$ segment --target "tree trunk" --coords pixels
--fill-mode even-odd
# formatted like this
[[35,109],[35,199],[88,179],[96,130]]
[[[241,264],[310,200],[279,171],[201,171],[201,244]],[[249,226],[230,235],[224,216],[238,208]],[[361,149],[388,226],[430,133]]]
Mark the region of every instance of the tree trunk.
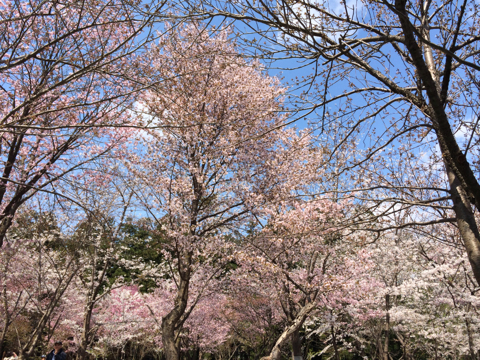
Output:
[[402,357],[404,360],[409,360],[410,357],[409,356],[407,344],[407,340],[409,337],[408,333],[404,338],[400,333],[396,333],[396,337],[400,343],[402,350],[403,354]]
[[180,349],[178,336],[182,326],[182,318],[186,310],[188,299],[190,274],[188,269],[179,280],[179,286],[175,300],[173,309],[162,319],[162,338],[166,360],[180,360]]
[[86,310],[85,316],[84,317],[84,321],[83,332],[81,337],[80,344],[77,354],[78,354],[78,359],[81,360],[86,360],[88,357],[87,349],[89,344],[90,338],[90,333],[91,329],[90,329],[92,310],[93,312],[93,304],[89,304]]
[[5,345],[5,341],[8,328],[7,324],[8,325],[9,320],[8,317],[5,321],[5,326],[2,330],[2,333],[0,337],[0,359],[3,359],[2,355],[3,356],[5,349],[4,350]]
[[463,240],[474,275],[477,282],[480,286],[480,234],[475,219],[474,213],[466,193],[455,173],[454,173],[446,163],[446,167],[453,203],[453,208],[456,216],[458,228],[461,236]]
[[261,358],[261,360],[281,360],[281,352],[280,347],[290,338],[291,340],[292,335],[299,330],[311,312],[315,307],[314,303],[309,303],[303,307],[297,315],[292,324],[284,330],[284,331],[278,339],[269,356]]
[[338,348],[336,340],[335,329],[334,331],[334,326],[332,323],[331,327],[332,339],[334,350],[335,358],[336,360],[340,360],[339,351],[338,353]]
[[291,336],[292,346],[292,350],[293,360],[303,360],[302,348],[302,344],[299,332],[299,330],[296,330]]
[[390,323],[389,311],[390,307],[390,295],[386,293],[385,297],[386,311],[386,327],[385,329],[386,331],[384,343],[383,358],[383,360],[388,360],[389,358],[389,343]]
[[473,337],[471,332],[470,323],[468,319],[465,319],[466,326],[467,330],[468,340],[470,355],[471,360],[475,360],[476,359],[474,345]]
[[[468,340],[470,355],[471,360],[475,360],[476,358],[475,350],[474,345],[474,341],[471,329],[470,322],[468,318],[465,318],[466,330],[467,330]],[[467,313],[470,312],[471,308],[471,304],[469,303],[467,307]]]
[[179,349],[177,345],[175,328],[176,320],[176,313],[178,313],[174,309],[162,319],[162,337],[164,352],[167,360],[180,360],[180,353]]

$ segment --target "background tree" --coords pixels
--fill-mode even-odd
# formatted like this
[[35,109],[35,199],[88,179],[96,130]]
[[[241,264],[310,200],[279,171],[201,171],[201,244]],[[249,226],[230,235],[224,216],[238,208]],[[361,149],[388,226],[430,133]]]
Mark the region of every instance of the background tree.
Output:
[[[66,250],[69,238],[60,232],[54,217],[49,214],[37,214],[36,221],[29,221],[29,226],[25,227],[27,221],[9,233],[8,245],[2,248],[2,281],[1,285],[3,290],[2,307],[2,336],[0,348],[3,348],[7,331],[13,332],[20,359],[30,359],[37,354],[37,348],[45,338],[51,338],[58,324],[63,318],[65,307],[64,297],[71,287],[71,283],[79,268],[77,258]],[[16,330],[17,324],[21,327],[27,326],[29,331],[24,333]],[[25,213],[22,220],[26,220],[33,214]]]
[[235,272],[230,277],[231,283],[228,288],[228,295],[229,301],[221,311],[224,321],[228,323],[231,332],[229,341],[223,344],[221,351],[227,352],[228,357],[234,354],[245,354],[252,358],[259,358],[275,345],[277,339],[284,326],[284,320],[275,298],[271,297],[269,292],[266,294],[253,285],[254,281],[250,282],[248,277],[236,276]]
[[[266,226],[246,239],[239,249],[241,261],[237,276],[247,278],[243,286],[256,288],[259,293],[276,300],[277,306],[285,319],[285,325],[267,359],[278,360],[282,358],[282,349],[288,344],[295,360],[304,359],[304,343],[300,334],[304,324],[311,316],[327,319],[333,317],[332,313],[340,311],[368,294],[378,284],[368,271],[372,267],[368,252],[361,248],[353,238],[344,237],[338,227],[342,221],[341,209],[343,205],[322,199],[307,201],[298,201],[280,204],[276,203]],[[335,358],[339,358],[339,348],[332,325],[331,329]]]

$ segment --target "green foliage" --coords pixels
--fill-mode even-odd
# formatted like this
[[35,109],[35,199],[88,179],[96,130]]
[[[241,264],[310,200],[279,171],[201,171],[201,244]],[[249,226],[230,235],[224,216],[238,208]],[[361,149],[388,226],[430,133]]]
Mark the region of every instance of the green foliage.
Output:
[[[118,241],[120,246],[120,258],[127,260],[140,262],[146,265],[156,266],[160,265],[164,261],[164,257],[161,251],[164,247],[165,241],[161,231],[151,230],[141,222],[136,224],[129,223],[122,226]],[[116,278],[123,277],[126,282],[131,282],[138,285],[141,292],[150,292],[157,286],[155,279],[144,275],[140,269],[127,269],[125,266],[114,263],[109,269],[107,277],[112,281]]]

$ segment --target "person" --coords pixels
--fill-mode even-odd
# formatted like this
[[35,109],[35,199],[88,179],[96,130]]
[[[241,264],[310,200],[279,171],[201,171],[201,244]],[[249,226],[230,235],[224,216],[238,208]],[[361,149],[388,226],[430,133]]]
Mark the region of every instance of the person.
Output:
[[62,342],[60,341],[55,341],[54,345],[54,349],[49,353],[48,354],[46,360],[66,360],[66,354],[62,346]]

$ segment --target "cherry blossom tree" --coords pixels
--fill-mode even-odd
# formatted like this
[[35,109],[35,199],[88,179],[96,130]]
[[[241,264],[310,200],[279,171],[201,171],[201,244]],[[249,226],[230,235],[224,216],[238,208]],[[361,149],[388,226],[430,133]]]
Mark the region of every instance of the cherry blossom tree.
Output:
[[8,244],[1,250],[2,262],[2,296],[2,337],[0,346],[3,346],[7,331],[12,330],[11,326],[16,326],[15,321],[30,325],[30,331],[22,337],[17,337],[20,359],[31,359],[44,336],[51,337],[63,315],[65,305],[63,301],[79,268],[77,258],[66,250],[65,246],[68,242],[68,238],[61,234],[49,218],[40,216],[38,222],[32,223],[33,227],[20,227],[8,235]]
[[[134,102],[136,90],[143,86],[134,80],[138,72],[135,68],[144,45],[151,41],[151,15],[143,14],[140,2],[114,1],[85,2],[35,1],[26,2],[4,1],[0,2],[0,87],[1,121],[0,154],[2,166],[0,184],[0,240],[1,244],[18,208],[39,191],[49,192],[61,197],[67,195],[57,192],[53,184],[70,174],[72,182],[88,161],[101,157],[126,136],[121,130],[111,131],[116,127],[133,126],[133,122],[126,114],[126,108]],[[164,3],[152,3],[149,10],[160,11]]]
[[[71,186],[65,191],[75,191],[71,196],[76,202],[63,203],[57,213],[66,217],[71,228],[70,233],[71,251],[77,259],[78,269],[71,286],[75,294],[73,299],[68,299],[69,305],[65,313],[64,319],[60,323],[61,331],[66,337],[73,337],[76,345],[75,351],[77,359],[87,359],[92,357],[90,353],[95,338],[105,324],[100,324],[94,320],[100,306],[105,306],[104,298],[117,288],[131,285],[133,276],[125,277],[115,271],[120,267],[127,272],[137,272],[147,276],[145,269],[149,265],[142,259],[127,257],[125,246],[135,245],[144,240],[130,237],[122,231],[128,223],[127,215],[131,209],[132,191],[123,187],[115,179],[111,158],[104,161],[93,163],[84,174],[83,178],[76,181],[75,186]],[[112,302],[114,297],[108,297]]]
[[[91,329],[91,319],[95,306],[99,299],[121,283],[121,278],[109,281],[107,273],[120,250],[119,231],[123,224],[131,196],[127,194],[118,194],[119,187],[99,187],[108,175],[99,176],[95,174],[87,178],[83,177],[84,184],[80,187],[77,181],[79,192],[75,203],[63,203],[59,206],[47,196],[37,198],[37,211],[32,210],[21,214],[15,221],[15,225],[7,234],[5,245],[5,266],[3,274],[5,278],[4,290],[19,297],[11,310],[5,305],[8,322],[11,326],[14,314],[33,314],[33,323],[28,317],[18,321],[30,322],[38,328],[30,335],[17,338],[19,343],[27,342],[20,350],[26,358],[32,355],[38,345],[46,340],[43,334],[47,333],[50,340],[54,333],[62,332],[62,325],[65,321],[76,322],[81,318],[78,354],[84,359],[95,330]],[[22,294],[38,294],[39,300],[30,296],[26,298]],[[46,320],[36,321],[38,316],[44,316]],[[73,332],[66,335],[65,339],[77,333]],[[14,287],[12,281],[18,283],[18,288]],[[41,304],[36,306],[34,299]],[[12,270],[16,267],[18,273]],[[21,280],[22,275],[26,281]]]
[[227,292],[229,300],[221,311],[224,322],[228,323],[231,330],[230,341],[224,344],[220,350],[230,353],[234,353],[242,348],[247,351],[250,356],[256,358],[260,357],[273,347],[277,339],[279,329],[283,329],[284,325],[284,318],[280,307],[276,298],[270,296],[268,292],[263,291],[264,287],[259,287],[255,286],[255,279],[247,276],[236,276],[235,272],[230,276],[231,282]]
[[106,348],[116,347],[122,349],[130,342],[141,339],[146,342],[153,341],[156,334],[152,330],[155,326],[155,322],[150,313],[143,295],[138,290],[138,286],[125,286],[120,288],[114,289],[101,299],[100,304],[96,318],[96,323],[100,328],[97,334],[98,338],[97,348],[102,346]]
[[[420,236],[407,230],[387,233],[375,241],[365,245],[369,255],[370,266],[366,280],[376,284],[374,288],[349,298],[354,301],[341,301],[330,308],[332,317],[328,318],[328,312],[314,319],[307,326],[311,336],[323,336],[328,333],[328,323],[334,328],[338,350],[352,352],[364,357],[381,359],[398,358],[412,359],[420,357],[437,358],[449,356],[453,358],[469,357],[476,358],[479,344],[476,332],[478,321],[477,287],[457,230],[451,225],[437,225],[438,236]],[[356,284],[353,288],[356,293],[360,289],[361,284]],[[329,349],[325,348],[320,353],[328,353]]]
[[[179,334],[198,300],[189,302],[192,283],[195,274],[202,274],[200,278],[204,286],[217,276],[229,260],[229,234],[256,220],[256,215],[264,205],[275,201],[297,189],[310,180],[301,172],[301,166],[311,166],[305,156],[316,157],[316,150],[310,147],[308,135],[298,136],[293,129],[282,129],[285,118],[278,113],[282,110],[279,98],[284,92],[277,79],[263,75],[261,66],[255,62],[248,63],[239,56],[226,31],[206,32],[198,23],[183,28],[181,32],[171,34],[168,43],[151,53],[152,75],[166,79],[161,86],[151,90],[142,100],[146,113],[152,116],[151,122],[161,127],[162,131],[149,131],[147,136],[139,134],[138,151],[130,154],[129,173],[140,181],[145,189],[138,195],[165,238],[165,251],[170,267],[170,277],[174,280],[176,291],[173,307],[162,319],[162,340],[167,359],[179,359]],[[140,136],[145,141],[142,149]]]
[[[284,344],[291,343],[292,354],[295,359],[303,359],[300,331],[309,317],[314,313],[317,319],[322,319],[323,324],[331,324],[332,313],[340,311],[357,303],[379,284],[367,271],[373,267],[368,251],[359,247],[353,237],[345,237],[339,228],[341,221],[343,204],[337,203],[324,199],[289,202],[281,205],[277,203],[270,213],[267,225],[258,232],[246,238],[239,250],[240,268],[237,275],[240,279],[244,278],[244,286],[257,288],[264,296],[277,299],[279,308],[286,320],[284,329],[270,353],[265,359],[281,359],[281,350]],[[337,344],[332,330],[334,348],[337,354]]]
[[[227,305],[228,299],[226,295],[221,292],[224,285],[222,280],[215,279],[211,281],[205,287],[205,279],[198,278],[201,276],[198,271],[192,278],[191,285],[189,293],[190,297],[188,307],[192,310],[188,318],[185,322],[182,330],[179,334],[179,346],[186,356],[189,354],[196,353],[199,359],[201,353],[208,353],[212,354],[217,352],[219,345],[223,344],[230,335],[230,324],[224,320],[221,310]],[[174,301],[177,295],[175,282],[163,280],[153,292],[144,295],[145,303],[150,313],[149,321],[154,321],[156,332],[155,344],[160,348],[164,347],[162,339],[162,320],[171,310],[174,305]]]
[[29,295],[25,292],[21,290],[15,291],[12,289],[19,289],[20,284],[26,280],[20,278],[21,274],[27,277],[23,272],[24,268],[22,264],[17,259],[23,257],[24,249],[22,248],[13,248],[8,245],[1,250],[1,281],[0,283],[2,287],[1,320],[0,324],[2,331],[0,341],[0,354],[5,353],[4,345],[5,345],[8,332],[11,328],[10,327],[16,320],[20,318],[22,312],[28,304],[28,299]]
[[102,226],[95,221],[87,218],[88,223],[82,224],[77,239],[89,239],[83,242],[82,251],[83,266],[78,272],[77,297],[84,299],[83,308],[83,325],[77,353],[80,359],[86,359],[88,350],[93,340],[95,334],[96,328],[92,326],[92,316],[97,303],[100,299],[121,284],[121,279],[114,279],[117,281],[110,281],[107,277],[107,273],[119,251],[118,246],[118,231],[122,224],[118,224],[116,229],[109,229]]
[[[397,234],[394,246],[390,246],[389,255],[377,245],[376,252],[378,271],[386,285],[385,292],[392,300],[388,310],[391,329],[402,346],[405,358],[413,358],[415,352],[427,353],[431,357],[448,356],[456,357],[469,355],[475,358],[479,349],[479,340],[476,336],[478,323],[478,312],[477,287],[471,270],[468,266],[468,259],[458,239],[458,230],[448,226],[441,226],[439,230],[443,233],[441,243],[428,237],[414,237],[407,234]],[[392,266],[386,267],[384,262],[389,262]]]

